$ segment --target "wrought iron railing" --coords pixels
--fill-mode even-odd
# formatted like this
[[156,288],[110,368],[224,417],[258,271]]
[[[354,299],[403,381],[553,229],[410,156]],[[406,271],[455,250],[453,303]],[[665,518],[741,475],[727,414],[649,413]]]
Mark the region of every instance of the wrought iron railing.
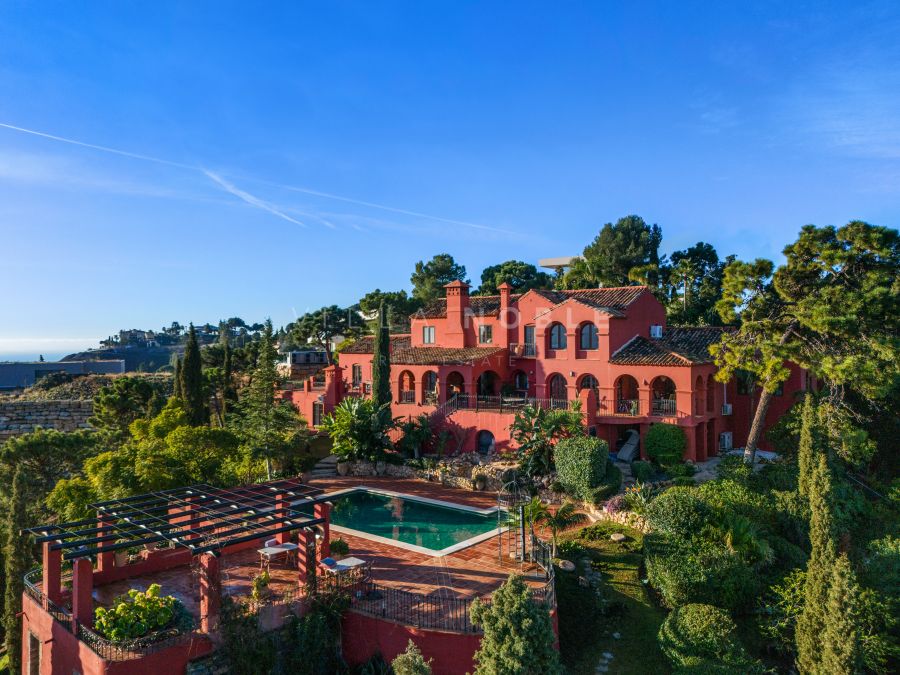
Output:
[[602,411],[601,414],[619,416],[639,416],[643,414],[640,399],[628,399],[620,398],[613,401],[605,401],[601,403],[600,407]]
[[80,622],[77,626],[77,637],[98,655],[106,660],[117,661],[123,661],[141,658],[149,654],[160,652],[171,647],[187,643],[194,638],[194,629],[186,630],[175,628],[156,632],[141,638],[130,640],[113,642],[101,636]]
[[414,390],[404,390],[399,392],[399,403],[415,403],[415,395],[416,395]]
[[532,343],[510,343],[510,352],[513,357],[522,358],[535,358],[537,355],[537,351],[536,344]]
[[502,395],[498,396],[490,395],[457,394],[447,403],[452,405],[452,411],[463,410],[471,410],[489,412],[498,412],[502,414],[513,414],[527,406],[558,410],[572,410],[573,402],[565,399],[551,398],[538,398],[525,395]]
[[651,414],[655,416],[677,416],[676,399],[654,399],[651,403]]

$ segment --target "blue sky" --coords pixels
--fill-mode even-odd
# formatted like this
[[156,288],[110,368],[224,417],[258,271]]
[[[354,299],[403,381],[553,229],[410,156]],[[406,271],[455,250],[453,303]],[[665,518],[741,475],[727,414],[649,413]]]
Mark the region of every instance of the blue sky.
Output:
[[427,2],[243,3],[7,3],[0,4],[0,123],[52,135],[56,140],[0,126],[0,351],[65,351],[126,327],[157,328],[173,320],[203,322],[235,315],[282,324],[312,307],[353,302],[368,290],[408,288],[414,262],[446,250],[466,265],[474,281],[484,266],[512,258],[527,260],[581,252],[603,223],[633,212],[663,227],[665,252],[708,240],[724,255],[776,257],[804,223],[841,224],[854,217],[897,228],[900,217],[900,7],[895,3],[626,3]]

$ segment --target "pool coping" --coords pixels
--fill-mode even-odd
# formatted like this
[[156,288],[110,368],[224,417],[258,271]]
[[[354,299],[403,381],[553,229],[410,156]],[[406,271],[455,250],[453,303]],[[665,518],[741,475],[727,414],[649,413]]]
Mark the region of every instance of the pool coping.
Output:
[[[505,527],[499,527],[479,535],[469,538],[451,546],[440,549],[432,549],[345,527],[331,524],[329,529],[342,534],[346,534],[430,556],[437,557],[442,557],[459,551],[492,538],[509,529]],[[325,497],[336,497],[353,492],[364,491],[379,494],[390,497],[399,497],[412,501],[417,501],[423,503],[476,513],[485,516],[496,514],[500,507],[481,508],[445,500],[441,500],[364,485],[360,485],[327,493]]]

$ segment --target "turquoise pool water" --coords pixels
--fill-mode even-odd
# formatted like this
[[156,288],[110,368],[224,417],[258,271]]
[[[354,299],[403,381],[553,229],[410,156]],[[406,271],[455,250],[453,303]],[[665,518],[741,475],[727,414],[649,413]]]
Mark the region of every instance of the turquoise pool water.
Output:
[[330,522],[334,525],[436,551],[452,546],[497,529],[497,516],[495,512],[485,515],[459,508],[428,503],[401,496],[391,496],[363,490],[359,490],[336,496]]

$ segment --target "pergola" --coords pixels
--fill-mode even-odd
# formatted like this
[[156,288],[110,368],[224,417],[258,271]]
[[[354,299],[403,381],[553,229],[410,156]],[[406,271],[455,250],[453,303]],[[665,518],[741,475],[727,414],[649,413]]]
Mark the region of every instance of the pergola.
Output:
[[[299,532],[298,566],[299,580],[303,582],[315,563],[315,534],[320,532],[323,555],[329,554],[330,504],[322,490],[305,485],[295,478],[231,488],[221,488],[203,484],[164,490],[91,504],[97,518],[51,524],[26,529],[43,548],[43,591],[48,600],[58,605],[61,600],[61,560],[73,560],[72,612],[75,619],[90,625],[93,615],[92,590],[95,579],[101,583],[151,571],[188,564],[196,556],[200,557],[201,581],[201,619],[204,629],[211,627],[208,617],[217,614],[219,602],[219,558],[223,552],[250,547],[253,543],[275,538],[280,543],[287,542],[292,532]],[[134,571],[115,566],[115,551],[140,546],[149,547],[164,542],[169,542],[169,555],[148,558],[145,565],[128,566]]]

